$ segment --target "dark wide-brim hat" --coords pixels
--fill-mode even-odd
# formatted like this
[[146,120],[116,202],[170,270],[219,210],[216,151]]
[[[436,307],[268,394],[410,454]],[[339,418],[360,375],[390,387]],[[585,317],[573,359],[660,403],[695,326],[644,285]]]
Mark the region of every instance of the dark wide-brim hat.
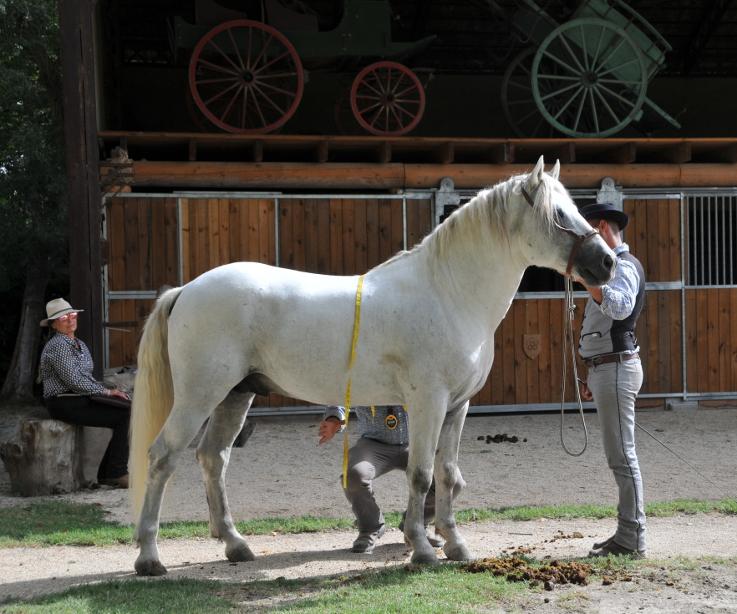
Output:
[[602,219],[614,221],[622,231],[627,225],[629,220],[626,214],[611,203],[591,203],[580,208],[579,212],[587,221],[593,219]]
[[40,322],[40,326],[44,327],[49,325],[54,320],[71,313],[77,313],[84,310],[73,308],[66,300],[59,298],[48,302],[46,306],[47,318]]

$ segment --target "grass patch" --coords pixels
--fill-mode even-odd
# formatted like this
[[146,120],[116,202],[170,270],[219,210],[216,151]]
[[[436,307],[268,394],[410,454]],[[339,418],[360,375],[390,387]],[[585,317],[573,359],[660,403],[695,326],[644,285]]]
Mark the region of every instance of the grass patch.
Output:
[[1,607],[3,614],[130,614],[153,612],[175,612],[179,614],[217,614],[231,612],[233,604],[218,594],[222,587],[221,583],[212,581],[186,580],[129,581],[104,582],[103,583],[74,588],[58,594],[36,599],[26,602],[12,602]]
[[[0,509],[0,547],[69,545],[88,546],[100,546],[132,543],[132,527],[108,521],[104,508],[94,505],[51,501]],[[554,506],[526,506],[499,509],[481,508],[457,511],[456,518],[461,523],[510,520],[520,521],[539,519],[599,518],[615,517],[616,511],[613,506],[590,505],[558,505]],[[337,530],[350,530],[353,526],[352,518],[296,517],[256,519],[237,523],[238,530],[245,535],[261,535],[275,533],[304,533]],[[710,513],[737,514],[737,499],[724,499],[720,501],[681,500],[661,503],[651,503],[646,506],[648,516],[663,517],[684,514]],[[207,522],[187,521],[162,523],[160,533],[160,539],[209,538]],[[386,513],[387,526],[397,527],[401,517],[398,512]]]

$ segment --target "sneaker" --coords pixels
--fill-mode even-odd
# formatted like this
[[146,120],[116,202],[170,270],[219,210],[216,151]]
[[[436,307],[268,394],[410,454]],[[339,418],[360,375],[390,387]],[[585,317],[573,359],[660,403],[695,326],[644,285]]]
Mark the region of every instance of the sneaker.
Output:
[[129,478],[128,474],[126,474],[117,478],[105,478],[99,480],[99,484],[113,487],[119,489],[128,489],[129,485]]
[[624,547],[614,540],[613,536],[604,541],[599,543],[594,543],[593,548],[588,555],[590,557],[625,556],[634,559],[642,559],[646,557],[646,550],[634,550]]
[[378,541],[385,533],[385,527],[383,524],[378,530],[371,532],[361,532],[352,544],[351,552],[368,554],[372,553]]

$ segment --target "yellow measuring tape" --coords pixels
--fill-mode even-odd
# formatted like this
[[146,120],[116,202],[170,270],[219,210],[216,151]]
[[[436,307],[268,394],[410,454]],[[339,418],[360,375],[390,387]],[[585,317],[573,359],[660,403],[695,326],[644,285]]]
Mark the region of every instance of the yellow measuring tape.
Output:
[[355,300],[353,331],[351,345],[348,368],[348,380],[346,386],[345,400],[344,404],[345,416],[345,423],[343,453],[343,488],[347,489],[348,452],[349,448],[348,425],[350,412],[352,379],[350,374],[354,364],[356,351],[360,328],[360,315],[362,295],[362,291],[364,276],[361,274],[358,278]]

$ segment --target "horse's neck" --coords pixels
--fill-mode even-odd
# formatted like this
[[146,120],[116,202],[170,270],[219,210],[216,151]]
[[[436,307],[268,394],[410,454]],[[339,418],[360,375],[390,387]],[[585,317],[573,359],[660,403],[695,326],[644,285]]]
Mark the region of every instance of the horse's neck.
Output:
[[431,276],[439,293],[469,325],[473,322],[488,334],[492,334],[505,315],[518,288],[527,265],[515,248],[516,242],[514,238],[507,239],[498,232],[476,230],[474,240],[449,240],[443,251],[442,262],[432,261],[431,249],[426,251]]

